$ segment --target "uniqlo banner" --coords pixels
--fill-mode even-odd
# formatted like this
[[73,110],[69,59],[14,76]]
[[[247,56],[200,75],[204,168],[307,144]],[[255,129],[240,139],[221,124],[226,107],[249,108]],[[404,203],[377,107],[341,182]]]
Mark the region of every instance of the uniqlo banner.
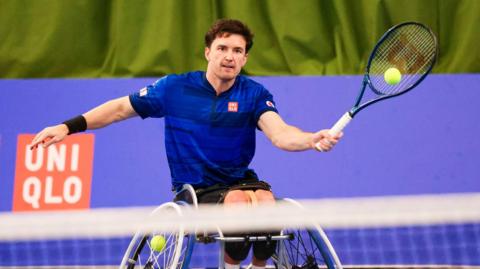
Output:
[[94,134],[78,134],[69,136],[63,141],[45,148],[41,147],[31,150],[30,144],[35,135],[27,134],[20,134],[18,137],[16,163],[15,178],[13,201],[13,211],[36,211],[55,210],[84,209],[90,207],[91,182],[92,172],[94,141]]

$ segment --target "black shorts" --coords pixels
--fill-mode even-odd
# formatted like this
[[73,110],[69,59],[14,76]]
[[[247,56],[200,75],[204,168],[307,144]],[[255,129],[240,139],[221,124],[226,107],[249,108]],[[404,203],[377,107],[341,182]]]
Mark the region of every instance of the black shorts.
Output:
[[[209,187],[194,189],[197,197],[198,203],[212,203],[216,204],[219,203],[223,203],[225,197],[229,191],[236,190],[252,190],[254,191],[259,189],[264,190],[271,191],[271,186],[267,182],[256,179],[243,179],[231,185],[220,184],[216,184]],[[188,202],[192,199],[185,198],[181,193],[175,197],[174,201],[183,200]]]

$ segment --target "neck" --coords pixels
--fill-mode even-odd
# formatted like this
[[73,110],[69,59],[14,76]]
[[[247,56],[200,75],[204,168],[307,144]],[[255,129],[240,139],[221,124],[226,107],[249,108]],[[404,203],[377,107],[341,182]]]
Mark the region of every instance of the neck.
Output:
[[210,73],[207,70],[206,75],[207,81],[209,82],[217,94],[218,95],[219,95],[224,92],[231,88],[232,86],[235,82],[235,78],[233,79],[227,80],[223,80],[215,76],[214,74]]

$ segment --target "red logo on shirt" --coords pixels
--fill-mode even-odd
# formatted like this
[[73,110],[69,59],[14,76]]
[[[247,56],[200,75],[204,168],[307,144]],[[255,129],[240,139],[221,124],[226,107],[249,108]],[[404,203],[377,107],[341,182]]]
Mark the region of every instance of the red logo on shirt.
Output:
[[228,112],[238,112],[238,102],[229,102],[228,105]]
[[269,101],[266,101],[267,106],[274,108],[275,107],[273,103],[274,102]]

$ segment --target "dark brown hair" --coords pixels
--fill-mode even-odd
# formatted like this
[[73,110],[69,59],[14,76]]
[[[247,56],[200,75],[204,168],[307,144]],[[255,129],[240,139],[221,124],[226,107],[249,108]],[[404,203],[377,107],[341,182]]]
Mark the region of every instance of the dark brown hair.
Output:
[[245,24],[238,20],[230,19],[219,19],[212,25],[205,35],[205,46],[210,47],[215,38],[219,37],[228,36],[231,34],[238,34],[244,37],[246,44],[246,52],[248,52],[253,45],[253,34],[250,30]]

